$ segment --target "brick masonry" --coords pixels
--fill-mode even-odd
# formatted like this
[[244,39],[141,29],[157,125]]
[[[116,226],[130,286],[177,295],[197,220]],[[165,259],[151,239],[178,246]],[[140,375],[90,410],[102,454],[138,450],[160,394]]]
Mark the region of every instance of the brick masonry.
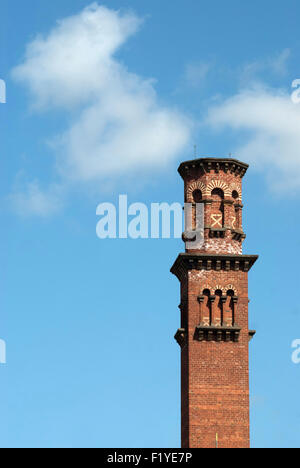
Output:
[[179,256],[171,270],[181,282],[181,327],[175,336],[181,347],[181,416],[182,448],[246,448],[250,447],[249,434],[249,360],[248,356],[249,338],[248,315],[248,272],[257,257],[242,255],[242,243],[245,237],[242,228],[242,179],[248,166],[238,161],[229,159],[205,158],[182,163],[178,170],[184,179],[185,201],[192,203],[196,201],[204,204],[204,221],[205,227],[204,244],[200,249],[188,250]]

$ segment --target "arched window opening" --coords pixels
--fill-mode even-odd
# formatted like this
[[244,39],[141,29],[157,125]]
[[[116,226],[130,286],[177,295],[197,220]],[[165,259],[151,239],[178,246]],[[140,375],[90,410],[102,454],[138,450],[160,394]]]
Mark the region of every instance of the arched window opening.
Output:
[[216,300],[215,301],[215,307],[214,311],[213,324],[216,326],[221,326],[222,322],[223,322],[222,311],[222,291],[219,289],[215,291]]
[[233,318],[234,310],[234,305],[233,301],[234,291],[232,290],[228,290],[227,293],[227,298],[224,309],[224,325],[228,327],[232,327],[234,322],[234,316]]
[[210,290],[208,289],[204,289],[203,292],[204,299],[203,308],[202,323],[203,321],[204,326],[210,326],[211,322],[211,309],[210,294]]
[[232,196],[235,202],[235,217],[234,228],[239,229],[241,229],[241,205],[239,200],[239,196],[237,191],[233,191],[232,194]]
[[195,190],[194,190],[192,195],[193,197],[193,203],[194,201],[192,208],[192,230],[196,230],[197,228],[197,209],[196,204],[201,202],[202,198],[202,194],[201,190],[197,189]]
[[211,193],[211,194],[213,201],[220,201],[224,199],[224,193],[222,189],[218,188],[214,188]]
[[224,205],[223,207],[224,194],[223,190],[219,188],[214,188],[211,193],[212,203],[211,223],[211,227],[213,231],[217,231],[218,229],[222,229],[224,226]]
[[202,200],[202,194],[201,190],[197,189],[195,191],[194,189],[193,195],[193,199],[195,203],[200,203]]

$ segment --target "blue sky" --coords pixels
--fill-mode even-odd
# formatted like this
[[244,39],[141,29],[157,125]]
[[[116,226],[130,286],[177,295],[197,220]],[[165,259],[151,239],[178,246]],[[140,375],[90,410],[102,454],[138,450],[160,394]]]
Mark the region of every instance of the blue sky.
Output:
[[0,77],[7,83],[7,104],[0,104],[1,200],[0,338],[7,342],[7,365],[1,365],[1,405],[0,447],[180,447],[180,412],[179,347],[172,338],[179,325],[179,283],[168,271],[184,244],[178,239],[99,240],[96,235],[96,206],[102,202],[116,202],[120,193],[128,194],[129,202],[182,202],[184,189],[176,168],[181,160],[191,159],[196,143],[198,156],[233,156],[251,164],[244,183],[244,229],[247,234],[243,252],[261,256],[250,275],[250,326],[258,331],[250,345],[251,387],[251,441],[253,447],[299,447],[300,408],[299,403],[300,366],[291,362],[293,340],[300,338],[300,312],[296,294],[298,290],[300,166],[300,104],[291,102],[292,81],[300,77],[299,2],[288,0],[284,2],[196,1],[110,1],[98,4],[79,0],[28,0],[17,4],[2,0]]

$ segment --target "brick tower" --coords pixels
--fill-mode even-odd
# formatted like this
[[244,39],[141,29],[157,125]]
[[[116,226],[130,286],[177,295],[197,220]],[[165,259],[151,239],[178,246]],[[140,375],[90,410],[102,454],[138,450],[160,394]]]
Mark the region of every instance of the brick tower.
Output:
[[[185,229],[183,236],[186,248],[184,253],[180,253],[171,270],[179,280],[181,285],[181,327],[174,336],[181,347],[181,400],[182,448],[248,448],[250,444],[249,439],[249,373],[248,344],[255,332],[248,328],[248,273],[258,256],[242,255],[242,243],[246,236],[242,229],[242,179],[249,165],[233,159],[203,158],[182,163],[178,170],[184,181],[185,205],[191,212],[189,229]],[[199,206],[202,207],[204,220],[201,226],[196,220],[195,213]],[[199,243],[190,241],[194,239],[193,231],[202,230],[203,240]]]

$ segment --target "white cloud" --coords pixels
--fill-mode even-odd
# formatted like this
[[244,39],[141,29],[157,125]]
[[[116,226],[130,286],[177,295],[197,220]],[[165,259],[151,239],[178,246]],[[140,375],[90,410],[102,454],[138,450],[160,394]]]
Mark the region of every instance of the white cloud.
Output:
[[255,163],[255,167],[261,170],[267,175],[271,188],[282,193],[288,194],[300,190],[300,106],[293,103],[288,92],[259,88],[254,90],[243,91],[220,104],[210,109],[205,123],[216,130],[231,130],[239,132],[243,137],[243,142],[237,145],[235,152],[238,158],[250,163]]
[[183,115],[174,109],[161,105],[157,97],[152,80],[146,80],[130,72],[116,59],[115,54],[131,35],[137,32],[142,20],[132,13],[121,13],[93,3],[79,14],[59,21],[53,30],[45,37],[39,36],[27,45],[24,61],[13,70],[13,75],[16,80],[25,84],[30,90],[33,107],[41,111],[53,108],[59,108],[72,113],[72,125],[55,138],[53,144],[56,151],[58,172],[62,179],[84,182],[102,179],[146,168],[159,167],[165,165],[182,151],[190,138],[191,122]]
[[263,60],[257,60],[246,64],[242,66],[239,74],[240,76],[240,81],[244,84],[249,85],[249,83],[259,81],[259,76],[268,73],[272,75],[281,77],[286,75],[288,70],[288,60],[290,57],[291,53],[290,49],[285,49],[276,55]]
[[36,179],[35,181],[28,183],[22,185],[14,188],[13,192],[9,195],[9,200],[15,210],[20,216],[25,217],[33,215],[44,217],[55,214],[62,208],[61,193],[62,188],[57,185],[53,185],[47,190],[41,190],[39,183]]
[[90,99],[94,99],[108,87],[113,86],[111,79],[114,83],[122,80],[122,73],[127,73],[113,57],[114,54],[126,40],[138,30],[141,20],[133,14],[121,14],[117,12],[93,3],[78,14],[59,21],[46,37],[39,35],[27,45],[24,61],[13,70],[13,76],[17,81],[26,83],[31,92],[34,106],[41,108],[56,106],[67,108],[79,104],[84,104]]
[[290,49],[284,49],[281,53],[270,61],[270,65],[274,72],[280,75],[285,75],[287,72],[288,63],[287,63],[289,58],[290,58],[291,53]]
[[121,91],[94,105],[85,110],[71,128],[65,133],[57,144],[57,149],[61,152],[60,169],[65,176],[77,180],[86,181],[100,179],[105,176],[111,176],[127,173],[133,170],[156,166],[163,166],[176,155],[186,142],[188,137],[187,124],[183,118],[175,112],[165,109],[153,108],[153,103],[146,97],[126,94]]

